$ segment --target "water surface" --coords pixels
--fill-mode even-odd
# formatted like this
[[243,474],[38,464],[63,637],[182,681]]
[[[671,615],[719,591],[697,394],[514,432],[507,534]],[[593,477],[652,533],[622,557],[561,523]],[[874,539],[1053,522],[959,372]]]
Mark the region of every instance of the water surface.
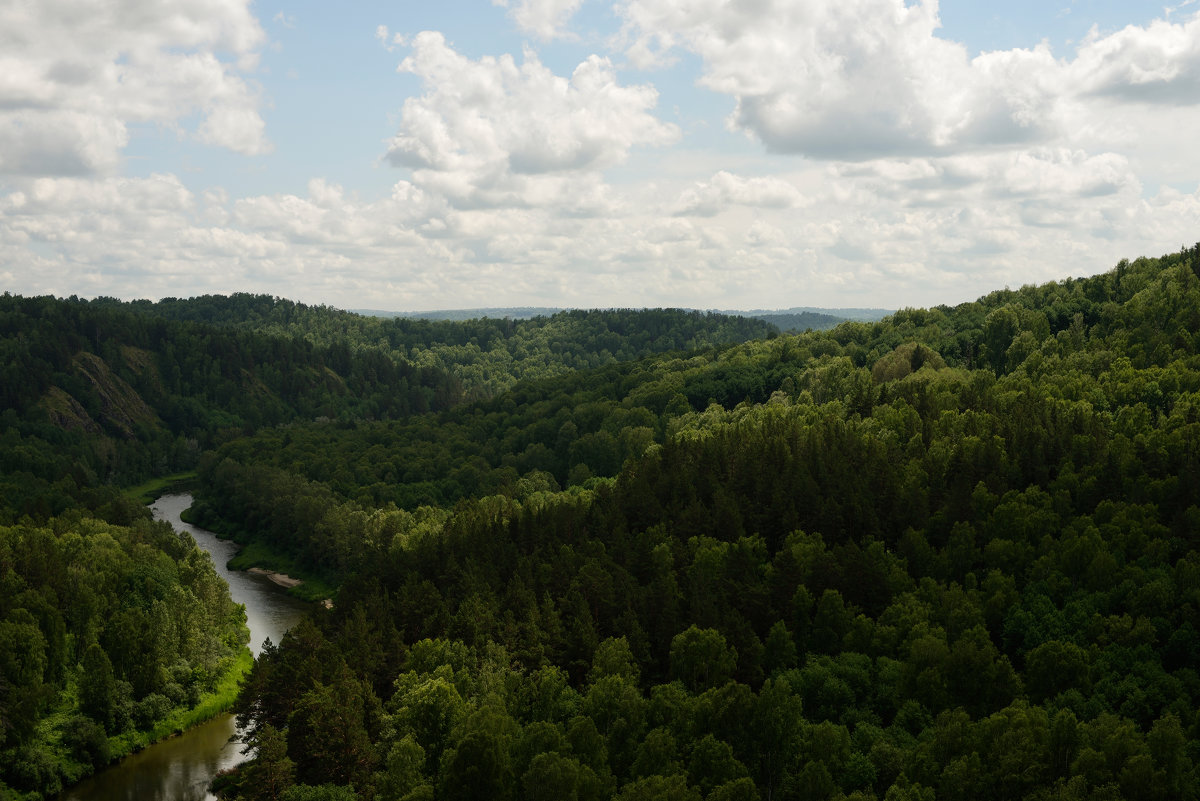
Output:
[[[233,715],[224,714],[179,736],[163,741],[129,757],[65,791],[60,797],[60,801],[216,801],[206,788],[217,773],[242,761],[241,745],[233,738],[236,732]],[[189,532],[200,547],[212,555],[217,572],[228,583],[233,601],[245,605],[251,635],[250,648],[257,657],[266,637],[278,644],[284,633],[306,612],[307,604],[292,597],[265,576],[227,569],[226,564],[237,551],[237,544],[217,538],[213,533],[182,521],[179,515],[193,503],[190,494],[164,495],[150,507],[156,519],[169,521],[177,531]]]

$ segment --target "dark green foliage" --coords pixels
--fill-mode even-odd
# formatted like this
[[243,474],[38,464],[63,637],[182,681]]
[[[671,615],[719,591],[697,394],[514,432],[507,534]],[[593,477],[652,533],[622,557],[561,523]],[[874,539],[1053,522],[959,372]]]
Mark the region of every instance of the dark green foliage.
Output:
[[140,304],[16,297],[0,296],[0,482],[0,520],[14,520],[25,514],[41,520],[81,504],[115,523],[128,523],[136,514],[109,485],[133,484],[152,476],[194,468],[203,448],[261,427],[304,419],[387,419],[451,407],[461,396],[461,384],[442,370],[427,366],[419,367],[365,343],[352,351],[344,341],[315,345],[304,339],[162,318],[137,312]]
[[[333,610],[308,619],[264,653],[240,693],[240,718],[261,757],[226,784],[244,798],[902,799],[1197,798],[1200,727],[1200,534],[1200,249],[1120,265],[1107,275],[997,293],[957,308],[906,309],[885,320],[738,344],[753,330],[726,318],[665,312],[572,313],[531,321],[376,321],[253,295],[147,305],[6,300],[10,316],[41,302],[69,336],[3,340],[31,379],[4,414],[4,482],[38,520],[82,501],[144,534],[147,547],[119,584],[126,602],[106,607],[107,584],[86,594],[52,582],[64,559],[49,546],[58,530],[25,526],[16,544],[0,542],[0,621],[5,781],[22,788],[54,786],[54,760],[29,723],[86,659],[97,673],[77,689],[92,718],[73,718],[61,741],[80,760],[98,759],[97,727],[133,725],[188,691],[163,660],[185,644],[156,610],[184,573],[167,544],[102,486],[120,465],[191,459],[203,442],[201,520],[251,542],[262,542],[340,585]],[[187,352],[168,357],[153,340],[106,337],[95,321],[124,332],[169,330]],[[456,385],[441,368],[457,372],[470,402],[454,406]],[[97,608],[105,625],[77,628]]]
[[81,662],[81,673],[78,688],[81,712],[96,722],[106,730],[116,731],[117,707],[119,702],[118,689],[110,658],[104,649],[96,642],[87,647]]
[[[567,375],[571,372],[655,354],[739,343],[772,335],[777,331],[771,320],[674,309],[647,309],[571,310],[519,320],[502,317],[471,319],[380,318],[341,311],[327,306],[312,307],[272,296],[237,293],[230,296],[206,296],[188,299],[167,298],[155,303],[140,301],[128,304],[102,299],[96,304],[113,305],[161,318],[239,328],[311,342],[348,361],[352,352],[378,348],[398,362],[434,367],[458,377],[470,399],[489,397],[511,388],[517,381]],[[828,327],[839,319],[806,313],[780,322],[803,322],[799,329]]]
[[764,314],[753,314],[754,318],[771,324],[784,332],[802,332],[808,330],[828,330],[845,321],[845,318],[817,312],[804,311],[792,313]]
[[294,785],[283,792],[279,797],[280,801],[356,801],[359,797],[351,786],[340,786],[329,784],[324,784],[319,786],[305,785]]
[[77,762],[96,768],[106,766],[111,755],[104,726],[90,715],[80,715],[69,720],[63,729],[62,736],[63,744],[68,748],[71,755]]
[[[304,729],[294,699],[330,682],[340,664],[385,702],[370,779],[357,779],[356,792],[388,787],[383,797],[450,797],[998,799],[1113,797],[1195,799],[1200,700],[1198,649],[1200,490],[1200,281],[1190,250],[1088,279],[1002,292],[953,309],[903,310],[887,320],[677,357],[661,357],[517,385],[507,394],[417,421],[293,427],[226,444],[202,471],[208,515],[331,569],[342,582],[334,612],[265,655],[240,700],[247,723]],[[331,648],[351,631],[392,660]],[[333,768],[305,780],[345,782]]]

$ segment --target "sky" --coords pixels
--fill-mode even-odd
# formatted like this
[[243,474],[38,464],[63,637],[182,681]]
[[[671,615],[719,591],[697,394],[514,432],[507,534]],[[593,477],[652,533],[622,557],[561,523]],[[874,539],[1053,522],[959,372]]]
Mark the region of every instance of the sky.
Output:
[[326,0],[0,0],[0,290],[16,294],[153,299],[246,291],[345,308],[404,310],[514,306],[751,308],[928,306],[969,301],[992,290],[1104,272],[1123,258],[1162,255],[1200,238],[1200,0],[1168,5],[1130,0],[1013,0],[1003,3],[945,0],[404,0],[331,3]]

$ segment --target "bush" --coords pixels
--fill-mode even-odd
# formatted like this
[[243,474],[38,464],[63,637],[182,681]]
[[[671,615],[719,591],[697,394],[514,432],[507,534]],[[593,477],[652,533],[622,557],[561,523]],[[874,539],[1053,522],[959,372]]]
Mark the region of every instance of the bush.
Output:
[[91,718],[83,715],[77,715],[70,719],[63,729],[63,742],[76,761],[98,768],[108,763],[110,759],[109,745],[103,726]]
[[157,693],[150,693],[134,705],[133,714],[134,721],[138,728],[144,730],[150,729],[156,721],[163,719],[168,715],[173,707],[172,701],[165,696]]

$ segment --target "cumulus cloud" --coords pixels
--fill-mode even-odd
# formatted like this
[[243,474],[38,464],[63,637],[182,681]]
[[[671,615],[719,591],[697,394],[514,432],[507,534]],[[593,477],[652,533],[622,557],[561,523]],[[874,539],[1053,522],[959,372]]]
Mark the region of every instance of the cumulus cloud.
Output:
[[756,3],[674,2],[667,0],[630,0],[621,7],[630,58],[644,66],[663,60],[674,47],[692,51],[704,58],[702,85],[735,98],[729,124],[757,136],[770,150],[833,158],[871,158],[886,154],[947,152],[960,142],[1012,143],[1038,138],[1050,115],[1039,75],[1053,60],[1044,48],[1008,52],[1001,58],[989,56],[974,64],[963,46],[934,36],[939,24],[936,0],[906,6],[903,0],[817,0],[800,4],[786,0],[762,0]]
[[1073,207],[1081,198],[1096,198],[1120,194],[1135,197],[1141,194],[1142,184],[1127,157],[1112,153],[1091,155],[1082,150],[1057,147],[1041,147],[978,155],[967,155],[933,159],[885,160],[861,163],[841,163],[832,168],[839,180],[848,180],[874,194],[902,202],[909,206],[949,205],[957,198],[975,200],[986,198],[997,200],[1035,198]]
[[1081,92],[1110,97],[1137,104],[1200,105],[1200,15],[1196,15],[1189,22],[1174,24],[1166,20],[1157,20],[1145,27],[1129,26],[1108,36],[1100,36],[1095,27],[1080,47],[1070,70]]
[[[1146,197],[1129,162],[1068,149],[1046,148],[975,156],[803,166],[778,185],[724,172],[691,186],[633,187],[617,199],[623,213],[597,216],[546,206],[459,208],[413,181],[398,181],[388,196],[365,200],[334,182],[314,178],[304,192],[232,198],[220,191],[192,192],[175,176],[93,179],[43,178],[0,196],[0,264],[21,278],[14,291],[159,297],[252,290],[352,308],[444,308],[477,305],[683,305],[730,308],[773,308],[800,305],[920,305],[968,300],[1000,286],[1045,281],[1107,269],[1120,257],[1159,253],[1193,239],[1200,224],[1200,194],[1165,189]],[[716,192],[720,214],[675,216],[671,206],[690,193]]]
[[734,205],[765,208],[794,208],[804,205],[808,202],[794,185],[782,179],[770,176],[745,178],[720,170],[708,182],[701,182],[683,192],[675,206],[675,215],[714,216]]
[[386,156],[393,165],[412,169],[415,183],[437,190],[461,207],[555,204],[574,192],[574,178],[593,174],[624,161],[631,148],[640,145],[667,145],[679,139],[678,127],[658,120],[651,112],[657,101],[657,92],[651,86],[621,86],[610,61],[594,55],[578,65],[569,78],[555,75],[528,49],[520,65],[509,55],[472,60],[456,52],[439,32],[422,32],[412,39],[412,52],[398,68],[421,77],[425,92],[404,102],[398,134],[390,141]]
[[584,0],[492,0],[493,4],[508,9],[509,15],[522,30],[544,40],[559,38],[573,38],[565,28]]
[[770,151],[837,160],[867,160],[886,156],[945,155],[997,147],[1030,146],[1074,140],[1077,130],[1101,129],[1105,108],[1089,106],[1089,98],[1105,97],[1127,102],[1195,105],[1200,102],[1200,14],[1181,24],[1161,20],[1144,27],[1131,26],[1105,37],[1094,32],[1079,47],[1073,59],[1056,58],[1045,43],[1027,49],[987,52],[970,59],[964,46],[940,37],[937,0],[923,0],[907,6],[904,0],[763,0],[753,3],[721,3],[714,0],[628,0],[620,6],[625,50],[634,62],[646,67],[665,61],[678,48],[699,54],[704,64],[700,84],[734,99],[729,124],[758,138]]
[[[268,150],[255,91],[241,73],[254,67],[264,34],[245,0],[198,0],[186,3],[138,3],[122,0],[82,3],[67,0],[0,4],[0,172],[12,175],[78,175],[113,172],[128,141],[127,125],[146,122],[176,125],[197,112],[202,118],[196,135],[203,141],[249,155]],[[221,61],[217,53],[230,54],[234,62]]]
[[[645,67],[686,50],[699,56],[699,83],[723,95],[731,126],[765,145],[692,140],[680,149],[681,130],[660,118],[655,87],[628,82],[610,60],[592,55],[561,76],[534,55],[467,58],[436,32],[398,37],[381,25],[376,34],[386,47],[408,48],[400,70],[417,78],[421,89],[401,106],[384,159],[402,171],[390,192],[364,198],[332,179],[314,178],[300,192],[195,190],[177,176],[118,177],[132,122],[187,126],[191,137],[218,144],[265,142],[253,86],[245,76],[263,39],[238,0],[192,0],[188,8],[213,12],[168,25],[158,4],[123,22],[111,53],[69,21],[52,20],[39,30],[8,23],[76,2],[0,7],[0,229],[0,279],[13,291],[152,296],[249,290],[351,307],[416,308],[510,305],[679,305],[757,308],[799,305],[921,305],[970,299],[998,287],[1099,271],[1125,256],[1156,254],[1194,240],[1200,223],[1197,162],[1191,140],[1200,123],[1195,17],[1090,36],[1067,58],[1043,46],[969,56],[964,47],[939,37],[936,3],[890,0],[720,2],[715,0],[629,0],[620,6],[628,58]],[[511,2],[508,9],[529,34],[560,38],[578,2]]]

